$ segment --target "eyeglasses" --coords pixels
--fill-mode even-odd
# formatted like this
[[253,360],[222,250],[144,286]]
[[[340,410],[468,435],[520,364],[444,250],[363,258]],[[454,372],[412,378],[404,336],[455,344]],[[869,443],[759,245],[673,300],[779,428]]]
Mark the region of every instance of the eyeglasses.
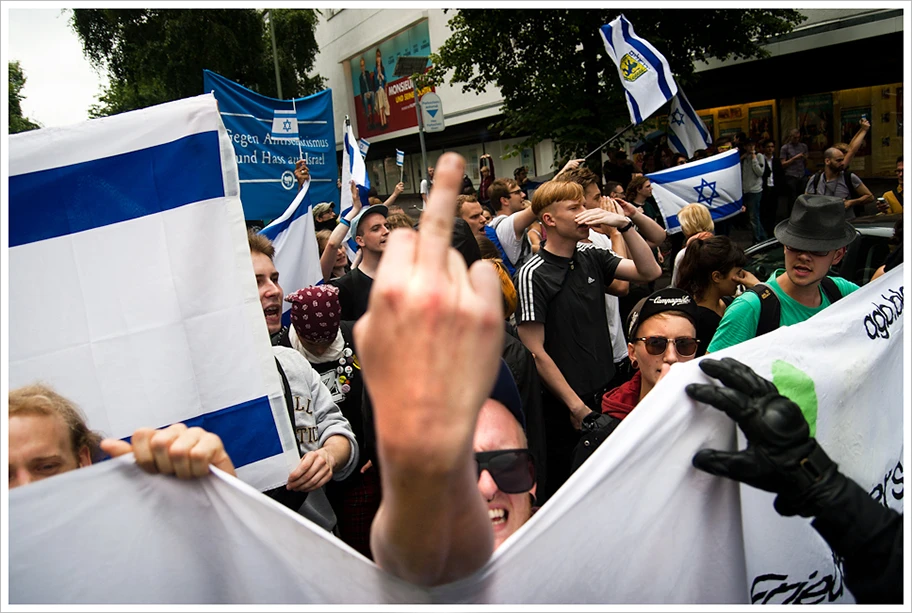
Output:
[[661,355],[665,353],[669,341],[674,342],[676,351],[678,355],[686,357],[694,355],[700,340],[692,337],[681,337],[673,339],[653,336],[654,337],[642,337],[632,339],[635,341],[643,341],[647,351],[651,355]]
[[806,253],[813,256],[818,257],[825,257],[831,253],[831,251],[816,251],[804,250],[791,247],[786,245],[785,249],[793,253],[797,254]]
[[513,190],[509,191],[509,194],[517,194],[522,192],[524,190],[520,189],[515,189],[517,190]]
[[499,490],[508,494],[516,494],[528,492],[535,485],[535,474],[533,454],[527,449],[510,449],[475,453],[475,458],[478,469],[478,478],[480,478],[483,471],[488,470]]

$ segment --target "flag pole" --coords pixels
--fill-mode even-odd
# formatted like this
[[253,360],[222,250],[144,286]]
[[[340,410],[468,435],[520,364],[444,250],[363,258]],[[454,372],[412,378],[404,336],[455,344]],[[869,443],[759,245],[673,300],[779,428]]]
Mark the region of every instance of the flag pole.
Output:
[[[302,150],[300,135],[300,128],[298,127],[297,141],[298,145],[299,155],[299,160],[304,158]],[[298,119],[297,115],[295,98],[292,98],[294,114],[295,116],[296,124],[297,126],[297,119]]]
[[635,126],[636,124],[632,123],[610,138],[584,157],[584,160],[589,158],[592,155],[599,151],[604,147],[610,143]]

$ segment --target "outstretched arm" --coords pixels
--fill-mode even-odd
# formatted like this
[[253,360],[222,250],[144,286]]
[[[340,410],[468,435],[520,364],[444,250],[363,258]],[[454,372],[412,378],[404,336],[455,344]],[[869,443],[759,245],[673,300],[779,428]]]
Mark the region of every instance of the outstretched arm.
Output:
[[383,204],[388,207],[392,205],[396,200],[401,193],[403,193],[405,187],[403,181],[396,184],[393,192]]
[[849,150],[845,153],[843,163],[843,168],[848,168],[850,163],[864,142],[871,125],[867,119],[861,119],[859,129],[849,144]]
[[324,281],[328,283],[332,277],[332,274],[337,251],[344,241],[349,231],[351,221],[360,212],[362,205],[357,192],[357,187],[354,181],[350,182],[353,199],[353,206],[343,218],[344,222],[338,223],[331,233],[320,259],[321,269]]
[[381,466],[382,501],[371,528],[371,547],[378,566],[404,579],[424,586],[451,582],[471,574],[488,560],[493,550],[493,532],[484,501],[479,494],[472,445],[477,416],[494,383],[502,342],[500,280],[491,264],[479,260],[468,271],[461,256],[450,247],[456,199],[462,184],[464,159],[449,152],[438,160],[434,186],[418,232],[396,229],[390,236],[371,291],[368,310],[355,326],[355,337],[366,385],[373,401],[377,450]]

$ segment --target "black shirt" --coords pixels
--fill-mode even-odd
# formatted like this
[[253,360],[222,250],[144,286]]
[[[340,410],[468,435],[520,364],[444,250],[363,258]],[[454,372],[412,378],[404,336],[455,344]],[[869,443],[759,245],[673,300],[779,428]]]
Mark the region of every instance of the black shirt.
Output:
[[372,286],[373,279],[360,271],[360,269],[353,269],[342,277],[330,281],[331,284],[339,288],[339,296],[341,308],[341,321],[354,321],[363,316],[367,309],[370,290]]
[[696,330],[696,336],[699,341],[696,357],[704,356],[722,318],[715,311],[699,305],[697,311]]
[[584,402],[608,385],[614,375],[612,346],[605,316],[604,288],[613,281],[616,269],[621,260],[609,251],[590,244],[578,244],[571,258],[564,258],[550,253],[544,249],[530,258],[516,273],[515,278],[519,299],[516,315],[518,324],[533,322],[545,323],[544,349],[555,363],[570,386]]

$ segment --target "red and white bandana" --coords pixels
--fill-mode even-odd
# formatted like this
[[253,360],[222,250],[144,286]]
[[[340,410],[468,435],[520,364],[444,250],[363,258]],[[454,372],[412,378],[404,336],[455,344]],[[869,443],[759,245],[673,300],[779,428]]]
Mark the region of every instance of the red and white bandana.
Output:
[[339,289],[331,284],[305,287],[285,297],[285,301],[291,303],[291,322],[299,338],[308,342],[319,343],[331,342],[336,338],[341,318],[341,308],[339,300]]

